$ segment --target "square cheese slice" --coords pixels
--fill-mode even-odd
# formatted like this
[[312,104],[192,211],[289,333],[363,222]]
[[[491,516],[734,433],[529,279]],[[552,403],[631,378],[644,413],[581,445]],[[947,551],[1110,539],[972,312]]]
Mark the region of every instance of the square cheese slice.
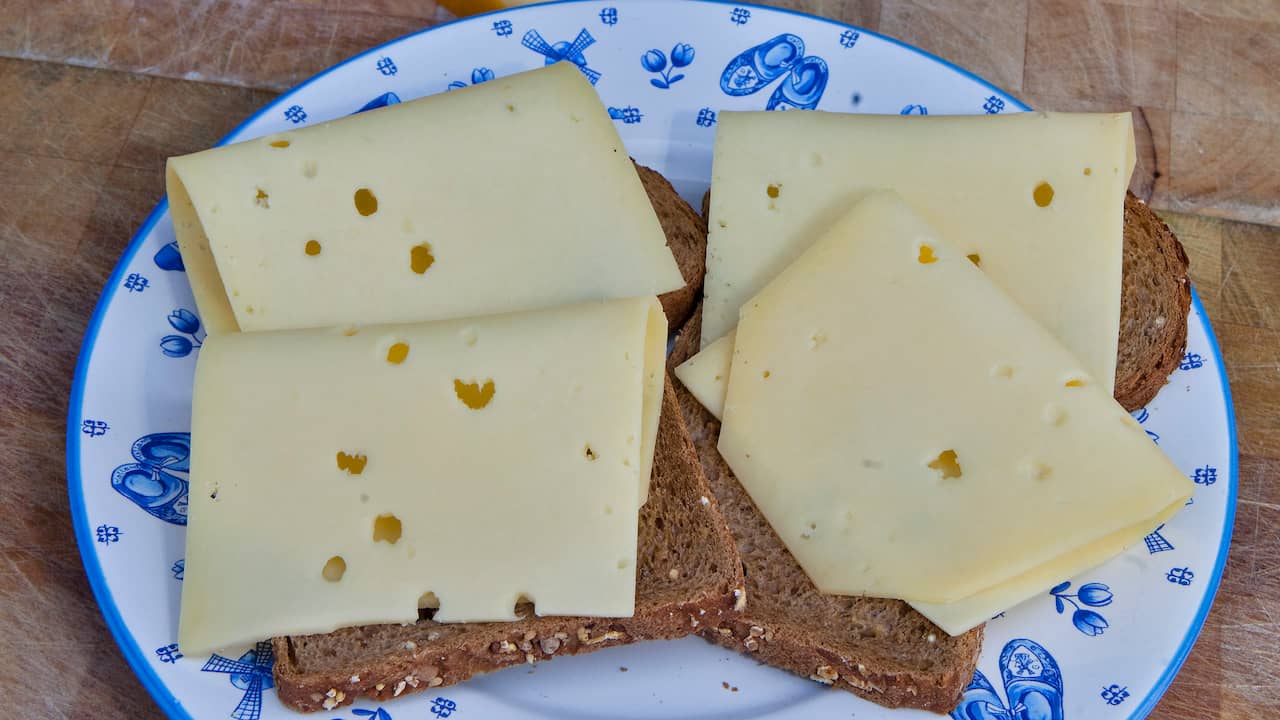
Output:
[[913,603],[956,603],[1067,557],[1076,559],[1051,570],[1055,580],[1081,571],[1103,559],[1083,549],[1121,533],[1134,540],[1184,503],[1194,487],[1063,345],[998,289],[959,247],[942,238],[895,193],[870,194],[741,310],[718,448],[749,494],[822,592],[900,598]]
[[178,644],[190,655],[277,635],[321,633],[352,625],[414,622],[421,604],[439,607],[434,619],[444,622],[512,620],[517,599],[527,596],[541,615],[630,616],[634,610],[639,482],[649,480],[659,405],[666,335],[666,320],[655,297],[427,324],[371,326],[351,334],[340,329],[211,335],[200,351],[193,401],[190,513]]
[[1122,268],[1124,194],[1135,162],[1130,114],[1021,113],[1004,116],[883,116],[825,113],[723,113],[719,119],[714,157],[702,339],[704,346],[735,327],[740,307],[811,244],[860,197],[878,188],[895,190],[933,226],[945,229],[949,240],[983,267],[989,277],[1070,349],[1105,391],[1113,387],[1119,330]]
[[682,287],[684,283],[645,191],[613,124],[591,85],[569,62],[305,128],[169,160],[167,185],[176,234],[199,310],[210,333],[316,327],[353,323],[414,322],[551,307],[586,301],[655,295]]

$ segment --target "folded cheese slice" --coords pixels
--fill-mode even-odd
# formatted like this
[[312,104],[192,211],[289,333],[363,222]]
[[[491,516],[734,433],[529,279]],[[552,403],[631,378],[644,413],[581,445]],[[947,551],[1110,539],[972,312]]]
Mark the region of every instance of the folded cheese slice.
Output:
[[339,329],[211,335],[200,351],[193,400],[191,488],[179,645],[189,655],[276,635],[320,633],[351,625],[416,621],[420,606],[439,606],[434,619],[447,622],[514,619],[514,605],[524,595],[545,615],[630,616],[634,609],[639,481],[649,479],[660,397],[667,322],[655,297],[455,321],[366,327],[352,334]]
[[884,116],[826,113],[722,113],[718,122],[712,184],[702,337],[704,347],[736,325],[740,306],[815,241],[862,195],[879,188],[894,190],[986,271],[989,277],[1074,353],[1105,391],[1113,389],[1119,330],[1123,239],[1123,197],[1136,159],[1130,114],[1021,113],[1004,116]]
[[662,294],[684,284],[652,207],[615,128],[589,82],[571,62],[548,67],[302,129],[170,159],[166,180],[176,234],[199,310],[210,333],[316,327],[347,323],[413,322],[544,308],[586,301]]
[[[903,598],[913,603],[952,604],[986,591],[996,613],[1053,581],[1073,575],[1132,542],[1186,501],[1193,486],[1060,343],[989,281],[959,248],[941,238],[894,193],[872,193],[832,226],[829,232],[742,308],[718,443],[721,454],[799,562],[822,592]],[[948,628],[958,630],[981,613],[968,606]],[[996,589],[1030,573],[1031,579]]]

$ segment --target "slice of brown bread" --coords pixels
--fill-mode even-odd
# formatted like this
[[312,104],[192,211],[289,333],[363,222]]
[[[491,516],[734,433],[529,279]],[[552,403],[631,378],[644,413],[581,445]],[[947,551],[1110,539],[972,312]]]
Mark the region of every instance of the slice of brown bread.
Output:
[[659,296],[671,329],[683,326],[701,296],[705,267],[707,231],[706,222],[677,192],[662,174],[645,166],[635,163],[637,171],[666,236],[667,241],[686,284],[683,288]]
[[[831,595],[819,592],[766,520],[716,450],[720,423],[677,381],[676,393],[706,477],[726,518],[743,561],[748,602],[740,616],[728,622],[730,632],[709,628],[700,632],[706,639],[755,657],[759,661],[844,690],[889,707],[909,707],[946,714],[957,705],[964,687],[971,681],[982,645],[983,627],[953,638],[903,602],[895,600]],[[698,352],[701,316],[700,305],[678,336],[668,361],[671,368]]]
[[[640,513],[636,607],[634,618],[536,617],[530,605],[519,608],[526,619],[514,622],[441,624],[425,618],[412,625],[377,625],[340,630],[330,634],[273,638],[274,680],[281,702],[303,712],[333,709],[363,696],[383,701],[409,693],[457,683],[480,673],[650,639],[671,639],[685,636],[706,624],[717,626],[735,616],[745,600],[743,570],[733,542],[699,464],[674,393],[673,381],[667,378],[649,498]],[[540,522],[572,522],[571,518],[531,518],[529,532],[536,532]]]
[[1187,338],[1187,322],[1191,301],[1191,288],[1187,273],[1189,262],[1185,251],[1166,223],[1144,202],[1128,192],[1124,208],[1124,274],[1122,290],[1120,336],[1114,394],[1115,399],[1128,410],[1133,411],[1144,406],[1152,400],[1182,360]]

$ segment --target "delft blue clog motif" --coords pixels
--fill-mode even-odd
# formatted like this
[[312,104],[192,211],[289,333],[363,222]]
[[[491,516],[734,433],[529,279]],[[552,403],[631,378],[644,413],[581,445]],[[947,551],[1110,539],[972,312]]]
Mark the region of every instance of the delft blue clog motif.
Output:
[[143,436],[132,444],[131,454],[136,462],[120,465],[112,472],[110,480],[112,488],[150,514],[164,521],[178,525],[186,525],[189,484],[188,478],[174,474],[189,472],[190,432],[161,432]]
[[766,105],[766,110],[785,109],[814,109],[819,103],[827,85],[829,70],[825,60],[815,56],[804,56],[805,42],[796,35],[784,33],[756,46],[749,48],[730,60],[721,76],[720,87],[725,94],[737,97],[754,94],[767,87],[780,78],[784,78]]
[[1057,662],[1040,644],[1028,639],[1019,638],[1009,641],[1001,652],[999,665],[1007,702],[1002,702],[996,689],[981,671],[975,672],[974,678],[966,689],[959,706],[949,714],[955,720],[1064,720],[1063,707],[1063,682]]

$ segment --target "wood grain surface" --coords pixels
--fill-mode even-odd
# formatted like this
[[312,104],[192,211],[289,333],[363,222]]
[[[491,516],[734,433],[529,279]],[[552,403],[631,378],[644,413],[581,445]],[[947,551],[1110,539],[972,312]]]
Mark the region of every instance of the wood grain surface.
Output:
[[[5,473],[0,488],[0,672],[0,716],[19,718],[152,718],[160,713],[129,670],[106,629],[83,573],[69,520],[63,442],[69,389],[80,342],[102,285],[133,233],[163,194],[163,158],[209,146],[281,90],[353,53],[451,17],[428,0],[287,0],[276,2],[121,0],[96,1],[0,0],[0,465]],[[1187,663],[1151,717],[1161,720],[1280,718],[1280,398],[1280,227],[1280,191],[1280,1],[1264,0],[789,0],[771,3],[814,12],[892,35],[960,63],[1039,107],[1065,110],[1132,109],[1137,112],[1141,160],[1133,187],[1164,213],[1192,257],[1191,273],[1222,344],[1239,421],[1240,487],[1234,539],[1217,602]]]

